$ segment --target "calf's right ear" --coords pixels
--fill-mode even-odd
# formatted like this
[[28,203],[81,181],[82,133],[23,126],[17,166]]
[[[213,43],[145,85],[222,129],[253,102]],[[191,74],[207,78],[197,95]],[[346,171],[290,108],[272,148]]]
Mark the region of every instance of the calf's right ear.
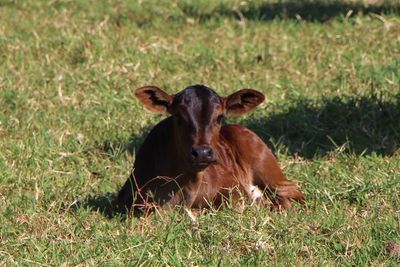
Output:
[[153,86],[146,86],[136,89],[134,93],[138,100],[149,110],[154,112],[163,113],[167,112],[170,105],[172,103],[173,97],[161,89],[157,87]]

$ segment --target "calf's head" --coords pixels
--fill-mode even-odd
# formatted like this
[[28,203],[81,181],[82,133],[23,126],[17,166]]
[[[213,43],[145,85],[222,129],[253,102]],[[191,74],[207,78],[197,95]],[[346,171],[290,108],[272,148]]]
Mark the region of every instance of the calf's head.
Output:
[[174,95],[169,94],[157,87],[153,86],[147,86],[139,88],[135,91],[135,95],[142,104],[149,110],[161,113],[168,113],[173,117],[174,131],[173,135],[176,148],[184,159],[191,167],[195,171],[201,171],[218,160],[214,152],[219,138],[219,133],[224,116],[236,116],[248,112],[264,101],[264,95],[256,90],[250,89],[242,89],[226,97],[221,97],[212,89],[202,85],[193,85]]

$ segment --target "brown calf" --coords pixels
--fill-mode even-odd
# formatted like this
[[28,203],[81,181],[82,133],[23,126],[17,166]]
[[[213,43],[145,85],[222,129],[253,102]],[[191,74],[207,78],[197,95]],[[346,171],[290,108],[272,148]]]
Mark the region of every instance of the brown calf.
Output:
[[189,208],[198,208],[210,206],[219,206],[225,199],[245,193],[254,202],[265,194],[269,196],[277,208],[290,209],[292,199],[304,203],[301,191],[296,185],[285,178],[273,154],[264,142],[254,133],[248,129],[239,125],[222,125],[223,116],[241,115],[251,110],[264,101],[264,94],[251,89],[243,89],[225,97],[218,96],[214,90],[202,85],[193,85],[174,95],[170,95],[155,86],[146,86],[136,90],[135,95],[144,106],[152,111],[169,113],[170,116],[159,123],[152,129],[137,153],[132,174],[118,194],[118,204],[122,211],[129,211],[138,212],[149,211],[151,206],[160,206],[166,208],[172,208],[177,205],[183,205]]

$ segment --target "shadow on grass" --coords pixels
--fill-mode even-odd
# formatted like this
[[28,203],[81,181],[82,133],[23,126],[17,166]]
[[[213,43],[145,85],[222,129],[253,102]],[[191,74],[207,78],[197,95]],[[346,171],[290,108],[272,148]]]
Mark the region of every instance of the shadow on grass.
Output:
[[376,4],[366,4],[354,2],[352,3],[341,1],[290,0],[292,1],[282,1],[275,3],[265,3],[259,4],[252,2],[242,5],[237,9],[233,9],[222,3],[210,12],[204,12],[196,3],[187,3],[181,7],[182,11],[188,16],[197,18],[201,21],[205,21],[219,16],[232,17],[237,19],[241,19],[265,21],[277,19],[299,19],[314,22],[318,22],[322,23],[330,20],[336,17],[350,17],[359,14],[376,14],[380,15],[385,14],[400,14],[400,5],[392,3]]
[[122,216],[117,207],[116,202],[117,193],[106,193],[102,195],[89,196],[82,198],[77,199],[70,205],[69,210],[74,212],[77,210],[82,208],[98,212],[107,218],[113,218],[117,216]]
[[336,97],[332,99],[315,100],[305,99],[299,99],[288,107],[280,107],[286,111],[274,113],[266,118],[253,118],[247,121],[245,125],[260,135],[265,140],[275,140],[278,146],[283,145],[289,154],[293,154],[308,158],[323,156],[330,152],[339,148],[343,152],[359,154],[357,155],[376,153],[380,155],[391,156],[400,148],[400,93],[391,101],[386,100],[381,96],[373,94],[366,96]]
[[[389,96],[372,92],[362,96],[340,96],[330,99],[319,99],[297,98],[292,101],[286,101],[274,107],[276,111],[266,117],[253,116],[246,120],[241,121],[241,124],[249,128],[266,140],[272,140],[273,144],[269,142],[271,149],[282,148],[289,154],[309,158],[324,156],[333,151],[339,149],[345,153],[353,153],[358,155],[374,153],[385,156],[392,156],[400,147],[400,93]],[[125,152],[134,155],[149,132],[153,125],[149,125],[142,130],[140,135],[132,135],[129,140],[108,140],[97,146],[98,150],[110,156],[117,156]]]

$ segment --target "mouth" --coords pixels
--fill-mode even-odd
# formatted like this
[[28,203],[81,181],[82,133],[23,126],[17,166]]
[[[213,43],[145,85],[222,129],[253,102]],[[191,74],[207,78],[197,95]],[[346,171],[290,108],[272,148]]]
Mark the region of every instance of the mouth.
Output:
[[196,171],[201,171],[205,169],[209,166],[216,163],[217,161],[215,160],[211,160],[213,161],[201,162],[193,162],[192,160],[191,164]]

